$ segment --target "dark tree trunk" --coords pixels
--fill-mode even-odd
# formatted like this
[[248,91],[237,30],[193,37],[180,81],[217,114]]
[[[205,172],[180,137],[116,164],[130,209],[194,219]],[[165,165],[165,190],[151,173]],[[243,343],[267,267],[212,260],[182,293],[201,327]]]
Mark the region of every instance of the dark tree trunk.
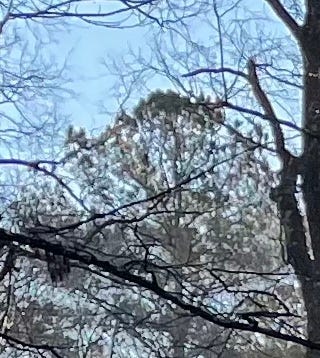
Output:
[[[278,203],[286,237],[288,258],[300,281],[308,319],[307,328],[308,337],[312,342],[320,343],[320,0],[307,0],[306,5],[307,12],[304,25],[300,27],[300,31],[294,33],[299,42],[304,64],[304,92],[303,105],[304,135],[303,152],[300,159],[292,157],[287,160],[283,160],[283,167],[281,175],[281,182],[278,188]],[[302,179],[302,192],[305,204],[308,227],[311,243],[312,257],[309,257],[306,239],[306,228],[304,228],[302,218],[295,195],[297,178],[299,174]],[[320,357],[320,351],[311,349],[307,351],[307,358]]]
[[[312,276],[311,279],[306,279],[301,281],[305,305],[308,317],[307,330],[309,339],[314,342],[320,343],[320,279],[316,280],[314,276]],[[311,350],[311,349],[307,351],[307,358],[320,358],[320,350]]]
[[[320,343],[320,45],[320,1],[310,0],[306,2],[308,13],[306,17],[306,21],[302,31],[300,44],[304,60],[304,129],[313,134],[311,135],[307,133],[304,136],[303,169],[302,167],[303,191],[314,259],[310,261],[309,275],[300,278],[307,313],[308,323],[307,328],[308,334],[308,338],[314,342]],[[320,351],[308,350],[307,355],[308,358],[320,357]]]

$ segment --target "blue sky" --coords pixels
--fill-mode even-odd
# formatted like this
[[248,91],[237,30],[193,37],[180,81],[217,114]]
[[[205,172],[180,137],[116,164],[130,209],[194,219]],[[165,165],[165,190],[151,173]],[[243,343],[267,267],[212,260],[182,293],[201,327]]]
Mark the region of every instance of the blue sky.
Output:
[[[69,25],[53,34],[58,43],[53,43],[48,46],[48,50],[62,63],[67,56],[68,75],[74,81],[67,86],[76,92],[75,97],[64,104],[60,104],[60,113],[69,114],[72,123],[77,126],[84,126],[89,129],[102,127],[113,118],[112,113],[116,112],[119,106],[115,93],[110,90],[113,84],[118,82],[117,78],[108,74],[109,70],[102,63],[113,58],[119,61],[128,55],[129,48],[142,48],[142,54],[147,53],[155,42],[152,38],[152,30],[161,31],[155,26],[120,29],[105,28],[74,21],[77,26]],[[174,69],[175,75],[179,76],[186,71],[185,66],[193,70],[201,66],[210,67],[220,67],[219,43],[215,27],[216,23],[211,4],[210,13],[187,19],[186,23],[195,45],[186,44],[181,39],[171,44],[166,33],[166,39],[162,39],[160,52],[168,62],[170,69]],[[203,89],[215,97],[214,91],[222,92],[220,76],[215,76],[214,85],[210,84],[208,75],[202,75],[196,78],[199,85],[197,89]],[[238,18],[245,22],[243,25],[249,37],[257,33],[256,21],[249,22],[244,8],[240,7],[237,13]],[[148,87],[152,89],[160,87],[165,88],[172,87],[169,81],[160,76],[154,76],[148,79]],[[226,46],[225,65],[237,68],[238,55],[230,56]],[[263,61],[263,54],[257,53],[255,47],[250,47],[250,40],[245,46],[245,56],[258,55],[260,61]],[[255,9],[263,15],[264,11],[270,13],[263,0],[254,3]],[[277,21],[271,24],[268,20],[268,25],[272,25],[269,31],[271,38],[278,27],[280,33],[284,31],[282,26],[276,26]],[[146,94],[135,88],[134,97],[129,104],[134,104],[140,97]],[[230,13],[224,21],[227,25],[234,15]],[[245,4],[253,11],[252,1],[248,0]],[[181,53],[182,58],[180,62],[175,60],[174,56],[180,56]],[[259,20],[258,27],[263,27],[263,23]],[[211,21],[212,28],[204,21]],[[180,24],[175,27],[180,31]],[[202,54],[200,47],[204,49]],[[188,88],[187,80],[184,80]],[[153,64],[158,65],[156,60]],[[227,5],[228,1],[222,3]],[[244,57],[242,63],[246,62]],[[109,114],[105,113],[107,108]]]
[[63,38],[67,40],[62,45],[65,54],[60,53],[59,56],[67,55],[71,49],[68,62],[71,71],[70,74],[74,81],[70,86],[80,95],[76,95],[74,99],[66,104],[65,110],[71,114],[72,122],[76,125],[83,125],[89,128],[100,126],[105,124],[109,116],[105,113],[101,113],[103,110],[99,104],[101,100],[104,105],[109,107],[111,112],[117,111],[118,105],[116,99],[111,96],[109,90],[112,86],[115,80],[114,76],[108,74],[108,70],[102,62],[109,57],[121,58],[127,54],[129,46],[144,46],[146,28],[124,29],[114,29],[90,26],[91,27],[74,28]]

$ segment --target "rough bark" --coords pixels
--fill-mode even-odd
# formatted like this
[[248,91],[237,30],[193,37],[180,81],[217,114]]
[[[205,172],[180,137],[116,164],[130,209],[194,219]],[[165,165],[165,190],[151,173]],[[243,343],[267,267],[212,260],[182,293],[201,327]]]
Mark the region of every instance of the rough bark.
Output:
[[[285,231],[288,258],[295,271],[297,276],[300,281],[308,320],[307,327],[308,338],[313,342],[320,342],[320,48],[319,44],[320,34],[320,0],[305,0],[306,11],[304,24],[300,27],[286,10],[279,0],[266,0],[281,20],[288,28],[297,41],[300,48],[304,66],[303,79],[303,151],[300,158],[296,158],[291,155],[287,156],[283,146],[276,145],[283,165],[280,184],[274,193],[278,204],[282,223]],[[295,193],[298,174],[302,179],[302,191],[306,212],[306,218],[311,241],[312,259],[308,254],[305,229]],[[306,352],[308,358],[320,357],[320,351],[310,349]],[[275,133],[276,143],[279,136],[276,128]],[[256,80],[253,76],[253,85]]]
[[[296,31],[294,34],[298,39],[304,63],[304,94],[303,105],[304,135],[302,159],[298,164],[292,160],[284,163],[281,175],[281,182],[278,188],[278,201],[282,222],[285,229],[288,257],[300,281],[308,319],[307,328],[308,337],[311,341],[320,343],[320,48],[319,44],[320,34],[320,2],[316,0],[308,0],[306,4],[306,15],[304,25],[300,28],[300,32]],[[297,175],[300,174],[302,178],[302,192],[306,208],[306,213],[313,254],[312,260],[308,255],[305,231],[295,195]],[[320,351],[308,349],[307,354],[308,358],[320,357]]]
[[[303,279],[305,280],[300,280],[301,282],[304,300],[305,305],[308,317],[307,330],[309,339],[315,342],[320,342],[320,277],[316,278],[314,275],[309,278]],[[307,358],[320,358],[320,350],[307,349]]]
[[[304,128],[308,131],[304,136],[304,144],[302,176],[303,180],[303,191],[314,259],[311,263],[311,274],[302,278],[301,283],[307,312],[308,320],[307,330],[309,339],[315,342],[320,342],[320,112],[320,49],[319,45],[320,31],[320,1],[310,0],[307,3],[307,11],[306,20],[302,31],[300,43],[304,61]],[[320,357],[320,351],[308,350],[307,355],[308,358]],[[312,135],[307,133],[312,131]]]

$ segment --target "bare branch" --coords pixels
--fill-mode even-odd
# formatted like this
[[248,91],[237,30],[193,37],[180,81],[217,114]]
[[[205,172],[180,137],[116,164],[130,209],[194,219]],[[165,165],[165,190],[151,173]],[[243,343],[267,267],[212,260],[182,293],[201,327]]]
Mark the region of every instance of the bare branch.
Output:
[[288,152],[285,146],[285,139],[278,119],[269,100],[267,96],[261,87],[256,71],[256,65],[253,59],[249,59],[248,64],[248,70],[249,74],[248,78],[250,83],[252,87],[253,92],[257,100],[264,110],[269,119],[273,132],[275,140],[277,150],[283,162],[287,162],[289,158],[288,157]]
[[54,166],[54,167],[59,164],[61,164],[61,162],[49,161],[28,161],[17,159],[12,159],[0,159],[0,165],[15,165],[24,166],[34,170],[40,172],[49,177],[50,177],[56,181],[59,185],[65,189],[72,198],[80,204],[82,208],[83,208],[87,211],[91,211],[86,206],[84,203],[73,191],[61,178],[52,171],[49,170],[41,166],[43,164],[49,164]]
[[272,329],[262,327],[257,324],[245,323],[229,319],[221,318],[202,307],[198,307],[192,304],[186,302],[178,296],[172,293],[167,291],[161,287],[154,281],[150,281],[140,275],[134,274],[105,260],[98,259],[96,256],[87,251],[82,250],[79,248],[73,248],[65,247],[60,244],[51,243],[39,238],[34,238],[23,235],[8,232],[0,228],[0,242],[7,243],[16,242],[21,245],[28,245],[33,248],[38,249],[42,249],[55,255],[60,255],[83,264],[87,267],[91,265],[95,266],[112,275],[123,280],[136,284],[154,293],[164,300],[170,301],[183,310],[203,319],[218,326],[225,328],[245,331],[250,332],[260,333],[266,336],[275,338],[290,342],[293,342],[313,349],[320,350],[320,344],[294,335],[282,333]]
[[284,23],[289,29],[294,36],[295,38],[299,40],[300,36],[301,28],[291,16],[280,2],[279,0],[264,0],[267,2],[277,15]]
[[245,72],[235,70],[231,68],[225,67],[221,67],[223,68],[212,69],[214,68],[201,68],[188,73],[182,75],[182,77],[189,77],[204,73],[211,73],[218,74],[223,72],[228,73],[245,78],[246,79],[248,78],[247,74],[243,73]]
[[58,358],[62,358],[62,354],[61,356],[57,351],[57,348],[61,349],[62,348],[70,348],[68,347],[54,347],[50,345],[46,344],[40,344],[28,343],[24,341],[8,335],[3,333],[0,333],[0,338],[4,339],[7,343],[9,345],[16,345],[24,347],[30,349],[32,349],[40,351],[49,351],[54,357]]
[[8,6],[7,12],[5,14],[3,18],[0,22],[0,34],[2,34],[4,25],[6,24],[10,17],[10,13],[12,6],[13,0],[11,0]]
[[[24,19],[47,18],[55,19],[56,18],[76,18],[85,22],[95,25],[110,27],[115,28],[125,27],[127,26],[122,26],[121,21],[112,22],[108,22],[104,19],[113,17],[116,15],[127,14],[136,11],[142,14],[147,18],[161,25],[158,19],[155,18],[142,9],[145,7],[152,4],[154,0],[147,0],[129,1],[123,0],[119,1],[123,6],[117,9],[109,11],[108,10],[104,11],[99,8],[89,12],[80,11],[78,10],[79,2],[78,0],[69,0],[52,4],[42,9],[35,7],[34,10],[28,12],[10,11],[7,16],[7,20],[16,19]],[[123,21],[127,20],[128,16],[123,20]]]

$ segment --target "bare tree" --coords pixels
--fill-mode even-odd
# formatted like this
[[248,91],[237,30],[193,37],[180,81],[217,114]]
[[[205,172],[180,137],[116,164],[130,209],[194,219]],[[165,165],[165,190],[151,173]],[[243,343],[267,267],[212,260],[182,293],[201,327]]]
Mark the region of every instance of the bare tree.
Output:
[[[70,200],[74,200],[82,211],[79,217],[60,224],[41,223],[45,230],[39,231],[39,224],[27,232],[13,232],[5,228],[1,229],[1,242],[8,247],[7,258],[20,247],[27,256],[27,250],[44,252],[51,258],[62,258],[86,271],[96,270],[98,276],[107,274],[121,286],[134,285],[161,298],[162,303],[201,320],[229,330],[257,333],[280,340],[296,343],[308,348],[307,358],[319,357],[320,344],[319,263],[319,174],[319,59],[318,50],[320,7],[317,0],[309,0],[304,3],[296,1],[261,0],[262,8],[245,8],[246,2],[234,1],[177,5],[173,2],[165,2],[164,9],[171,13],[167,22],[157,21],[171,37],[154,39],[154,61],[147,61],[141,56],[139,60],[145,71],[167,77],[179,88],[192,99],[196,98],[200,88],[203,92],[212,91],[217,98],[197,102],[236,142],[244,144],[244,150],[230,153],[209,167],[204,163],[195,171],[179,181],[169,181],[166,187],[141,198],[126,192],[127,198],[117,197],[110,187],[105,192],[105,208],[101,208],[95,200],[95,193],[74,187],[72,181],[56,170],[57,163],[13,161],[39,174],[45,174],[60,185]],[[140,243],[146,254],[144,261],[133,248],[118,257],[110,257],[107,252],[98,252],[85,241],[92,238],[83,227],[89,224],[100,229],[117,225],[126,225],[128,238],[138,241],[136,226],[157,214],[158,206],[165,198],[178,197],[185,187],[205,177],[217,168],[248,153],[256,160],[264,152],[273,165],[275,154],[281,169],[275,174],[267,165],[268,180],[263,182],[264,189],[269,188],[270,195],[277,205],[280,221],[273,229],[280,232],[280,239],[285,238],[285,255],[300,283],[303,300],[288,308],[275,292],[268,290],[251,289],[237,287],[237,291],[249,298],[260,309],[223,313],[214,311],[203,298],[200,304],[195,299],[195,292],[184,289],[184,295],[168,287],[164,278],[160,279],[165,271],[173,281],[177,271],[176,263],[164,267],[150,259],[148,250]],[[74,17],[101,26],[101,13],[90,17],[74,8],[76,1],[50,6],[40,11],[34,8],[23,16],[8,6],[7,24],[14,20],[54,17],[58,8],[59,17]],[[265,23],[271,21],[270,7],[283,27],[278,37],[266,32]],[[188,21],[192,19],[205,28],[205,34],[213,32],[213,46],[202,45],[204,33],[197,33]],[[152,3],[139,3],[139,11],[133,3],[121,2],[126,11],[137,11],[149,20],[155,17],[142,9],[145,4],[148,10]],[[207,295],[215,279],[226,292],[231,288],[210,268],[211,279],[202,288]],[[92,140],[80,131],[75,142],[75,150],[92,148]],[[53,355],[60,356],[55,347],[29,342],[24,345],[38,350],[49,349]],[[245,263],[244,273],[262,277],[283,274],[271,272],[247,270],[249,263]],[[307,315],[307,335],[303,330],[303,304]],[[3,334],[3,338],[10,342],[22,344],[20,340]],[[271,298],[272,304],[263,306],[263,294]],[[255,174],[265,163],[259,162],[251,171]],[[72,241],[67,239],[66,233],[77,233]],[[116,127],[117,138],[122,139],[121,127]],[[4,268],[13,267],[10,260],[4,263]],[[171,49],[165,52],[162,46],[171,44]],[[84,156],[83,162],[90,163],[90,156]],[[261,208],[267,201],[262,194]],[[91,162],[91,172],[95,170],[95,163]],[[94,175],[83,172],[87,179]],[[191,278],[186,275],[181,282],[187,281]],[[246,198],[250,199],[254,193],[247,193]],[[150,161],[150,157],[143,157],[144,162]],[[102,138],[102,143],[111,137]],[[11,163],[3,159],[2,164]],[[250,26],[255,20],[255,27]],[[201,76],[203,81],[196,80]]]
[[[207,22],[199,36],[186,21],[175,27],[171,27],[172,34],[166,45],[170,50],[163,52],[163,39],[156,42],[154,60],[147,62],[140,58],[144,65],[144,71],[155,71],[159,74],[169,77],[175,85],[186,93],[195,94],[199,87],[205,91],[214,91],[218,99],[210,104],[211,109],[223,108],[227,113],[225,127],[232,131],[237,130],[240,136],[249,134],[251,139],[257,138],[263,148],[271,153],[276,153],[280,169],[278,173],[278,184],[270,187],[270,195],[277,204],[281,223],[285,236],[285,244],[288,261],[293,268],[301,286],[308,322],[307,332],[310,342],[318,343],[320,332],[318,326],[320,308],[318,283],[319,279],[319,238],[320,232],[318,220],[319,206],[318,190],[319,182],[319,72],[319,60],[317,43],[320,6],[317,1],[289,1],[268,0],[260,2],[253,10],[247,1],[214,2],[206,15],[199,16],[199,22]],[[273,21],[271,10],[277,19],[275,28],[279,29],[276,34],[265,29],[265,25]],[[201,37],[209,31],[216,40],[214,45],[207,44]],[[309,347],[307,357],[319,357],[319,352]],[[185,70],[184,78],[189,79],[188,83],[179,75]],[[186,46],[184,52],[179,51],[180,46]],[[215,55],[211,52],[215,45]],[[272,144],[266,145],[271,138]],[[180,66],[172,66],[178,62]]]

